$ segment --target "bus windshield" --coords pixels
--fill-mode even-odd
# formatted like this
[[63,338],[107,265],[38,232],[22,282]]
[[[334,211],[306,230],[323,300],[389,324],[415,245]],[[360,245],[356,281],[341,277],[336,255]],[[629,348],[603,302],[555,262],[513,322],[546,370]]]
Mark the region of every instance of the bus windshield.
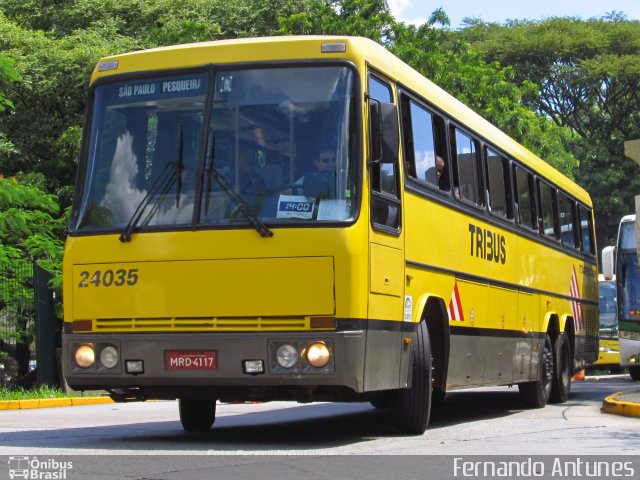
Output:
[[601,333],[616,333],[617,329],[617,304],[615,283],[610,281],[599,281],[599,306],[600,328]]
[[343,66],[307,66],[243,69],[130,79],[99,85],[95,90],[86,162],[83,169],[82,197],[72,216],[72,230],[87,231],[203,226],[345,221],[354,218],[355,205],[358,127],[354,75],[351,69]]
[[631,253],[619,253],[617,257],[617,280],[619,287],[620,296],[619,301],[619,318],[622,320],[640,320],[640,269],[635,251]]
[[619,250],[636,250],[636,232],[635,221],[627,221],[621,223],[620,228]]

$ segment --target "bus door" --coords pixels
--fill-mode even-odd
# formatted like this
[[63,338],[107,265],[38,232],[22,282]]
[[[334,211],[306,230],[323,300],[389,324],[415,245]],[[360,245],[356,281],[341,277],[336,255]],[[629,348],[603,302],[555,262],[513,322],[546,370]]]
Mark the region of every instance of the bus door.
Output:
[[368,81],[369,103],[369,123],[370,145],[368,168],[370,184],[370,221],[371,229],[369,245],[370,269],[368,311],[369,326],[367,337],[365,375],[365,389],[397,388],[406,385],[406,373],[403,379],[400,372],[406,372],[410,351],[403,347],[403,320],[406,309],[410,316],[411,302],[405,308],[405,274],[404,241],[401,225],[402,216],[400,186],[398,126],[398,115],[390,84],[378,76],[370,75]]

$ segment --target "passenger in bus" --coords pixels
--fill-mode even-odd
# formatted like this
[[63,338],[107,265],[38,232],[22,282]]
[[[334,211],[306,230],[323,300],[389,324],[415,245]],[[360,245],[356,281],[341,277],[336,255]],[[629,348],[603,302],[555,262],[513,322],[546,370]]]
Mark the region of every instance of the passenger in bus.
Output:
[[336,168],[336,160],[335,153],[330,150],[322,150],[314,162],[316,170],[305,175],[302,179],[303,190],[305,195],[312,198],[335,198]]
[[434,165],[426,170],[425,175],[425,180],[429,183],[440,188],[440,180],[443,175],[445,164],[444,160],[438,155],[436,155]]
[[264,179],[256,167],[255,159],[251,151],[245,149],[241,149],[238,156],[238,189],[240,194],[251,196],[258,196],[265,193],[265,183]]

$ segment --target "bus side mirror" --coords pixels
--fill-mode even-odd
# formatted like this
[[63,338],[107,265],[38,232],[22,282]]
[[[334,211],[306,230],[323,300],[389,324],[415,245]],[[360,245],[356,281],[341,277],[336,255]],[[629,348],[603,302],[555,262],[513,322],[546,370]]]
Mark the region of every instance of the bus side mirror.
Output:
[[398,163],[399,139],[399,132],[398,113],[396,105],[391,103],[384,103],[374,99],[369,99],[369,111],[371,144],[371,163]]
[[612,280],[615,273],[615,246],[609,246],[602,249],[602,272],[605,280]]

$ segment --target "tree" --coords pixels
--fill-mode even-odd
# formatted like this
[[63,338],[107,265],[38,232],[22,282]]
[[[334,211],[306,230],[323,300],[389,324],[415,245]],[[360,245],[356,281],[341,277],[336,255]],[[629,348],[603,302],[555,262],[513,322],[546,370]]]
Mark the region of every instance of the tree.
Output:
[[575,171],[575,179],[591,193],[595,207],[598,242],[601,246],[614,243],[618,219],[634,210],[633,196],[640,193],[640,168],[623,155],[623,141],[640,137],[640,22],[626,20],[622,14],[614,12],[604,18],[585,21],[571,18],[553,18],[539,22],[512,22],[505,25],[489,24],[474,20],[469,21],[469,26],[458,33],[460,38],[470,42],[483,53],[484,59],[512,66],[516,74],[513,80],[517,85],[532,83],[537,87],[524,100],[529,107],[550,119],[558,125],[568,128],[579,138],[569,148],[580,161]]
[[458,39],[446,30],[438,29],[437,25],[448,25],[449,19],[441,8],[434,11],[426,23],[418,27],[396,22],[389,12],[386,2],[382,0],[317,0],[311,2],[307,10],[281,20],[283,34],[343,34],[364,36],[382,44],[414,68],[556,167],[570,176],[577,163],[572,154],[568,152],[567,145],[573,141],[573,135],[568,129],[555,124],[542,115],[537,115],[523,104],[535,88],[532,83],[514,84],[515,70],[510,67],[503,67],[497,62],[487,63],[482,56],[465,41]]
[[83,118],[86,108],[90,75],[99,58],[112,54],[164,45],[244,36],[275,35],[280,27],[278,19],[302,8],[307,1],[277,0],[266,2],[255,0],[226,1],[218,0],[189,0],[181,2],[170,0],[4,0],[0,6],[0,51],[12,59],[23,80],[7,90],[16,105],[12,116],[0,117],[0,132],[4,132],[12,147],[0,150],[0,166],[6,175],[22,171],[36,171],[44,174],[48,180],[47,190],[53,193],[66,186],[61,194],[64,207],[68,205],[79,153]]
[[[19,76],[14,67],[14,61],[10,58],[4,56],[0,56],[0,115],[8,109],[13,109],[14,105],[2,92],[13,82],[18,80]],[[14,151],[14,147],[12,143],[0,129],[0,159],[4,154],[8,154]],[[2,163],[0,163],[0,173],[4,172]]]
[[0,318],[6,330],[2,330],[0,337],[0,362],[3,367],[0,371],[0,383],[11,384],[22,381],[28,373],[29,347],[33,340],[35,309],[33,295],[33,275],[31,267],[34,261],[54,275],[54,282],[59,289],[61,282],[61,263],[63,248],[63,243],[60,239],[65,224],[64,219],[59,217],[59,208],[53,196],[45,193],[32,184],[44,183],[42,176],[32,174],[19,178],[23,183],[0,178],[0,286]]
[[14,145],[13,150],[1,152],[0,163],[5,174],[14,175],[20,171],[33,171],[43,173],[47,178],[49,191],[54,191],[61,187],[72,184],[75,176],[75,162],[79,149],[81,125],[86,105],[88,76],[99,57],[112,52],[117,46],[133,48],[133,43],[120,37],[114,37],[103,31],[79,31],[60,40],[51,39],[41,31],[33,31],[20,27],[0,14],[0,49],[13,60],[22,80],[12,84],[7,91],[14,104],[12,115],[0,117],[0,129]]

